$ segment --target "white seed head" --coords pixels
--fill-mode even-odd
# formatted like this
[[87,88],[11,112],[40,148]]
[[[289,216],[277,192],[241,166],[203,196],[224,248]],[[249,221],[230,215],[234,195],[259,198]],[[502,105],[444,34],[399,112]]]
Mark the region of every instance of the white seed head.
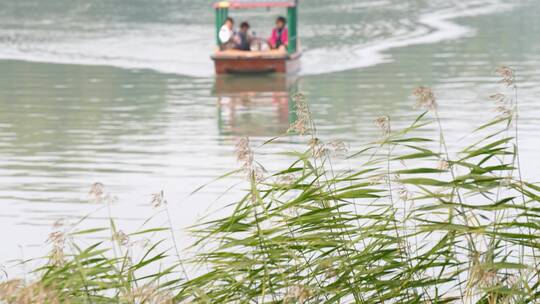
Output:
[[424,109],[432,111],[437,109],[437,104],[435,96],[433,92],[430,88],[421,86],[421,87],[416,88],[413,92],[413,96],[417,97],[417,102],[416,107],[419,108],[424,108]]
[[162,189],[160,192],[152,194],[151,204],[154,208],[158,208],[164,205],[167,205],[167,200],[165,199],[164,192]]
[[499,83],[504,84],[508,87],[512,86],[514,84],[515,80],[515,75],[514,70],[509,67],[505,66],[501,66],[495,70],[495,72],[500,78]]
[[307,99],[304,94],[298,93],[293,96],[293,100],[295,104],[296,108],[296,121],[290,125],[288,132],[292,132],[297,133],[301,135],[310,134],[311,130],[312,121],[308,105],[307,104]]
[[381,116],[376,119],[375,118],[374,124],[382,131],[384,136],[386,137],[387,136],[391,133],[390,120],[389,116],[385,115],[383,116]]

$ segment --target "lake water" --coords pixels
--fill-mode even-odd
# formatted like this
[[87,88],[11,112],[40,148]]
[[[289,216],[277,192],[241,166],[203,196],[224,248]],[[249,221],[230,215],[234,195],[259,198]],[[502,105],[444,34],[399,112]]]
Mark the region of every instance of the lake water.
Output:
[[[239,179],[215,182],[191,197],[192,190],[238,167],[234,155],[235,143],[240,136],[250,136],[255,146],[286,131],[291,120],[288,91],[298,90],[307,94],[321,138],[346,140],[353,149],[379,136],[372,120],[387,113],[397,125],[405,125],[418,115],[410,96],[414,86],[425,85],[433,87],[438,96],[444,125],[453,141],[461,138],[481,122],[496,115],[488,96],[498,90],[493,70],[502,64],[516,68],[520,88],[522,155],[525,176],[540,181],[540,123],[540,0],[508,1],[491,0],[447,1],[387,1],[303,0],[300,10],[300,30],[303,50],[302,71],[297,77],[214,77],[209,57],[214,47],[213,16],[209,1],[167,0],[144,1],[140,0],[3,0],[0,4],[0,225],[1,236],[0,265],[9,260],[36,256],[46,252],[45,241],[53,223],[62,218],[72,222],[89,213],[90,225],[102,225],[107,215],[102,205],[87,201],[91,183],[101,182],[118,200],[112,211],[126,229],[135,228],[152,213],[150,202],[152,194],[163,190],[171,208],[173,223],[182,239],[182,228],[196,222],[197,217],[230,201],[218,198]],[[285,161],[272,152],[302,147],[296,137],[256,150],[262,162],[278,167]],[[277,11],[236,13],[237,20],[247,19],[261,36],[267,35]]]

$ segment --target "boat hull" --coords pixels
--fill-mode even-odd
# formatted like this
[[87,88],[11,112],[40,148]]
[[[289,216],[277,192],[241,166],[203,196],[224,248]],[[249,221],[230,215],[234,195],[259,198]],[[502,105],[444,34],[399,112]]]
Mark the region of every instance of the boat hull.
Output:
[[212,58],[215,64],[215,73],[219,75],[226,74],[264,73],[285,73],[283,74],[297,73],[300,68],[300,54],[295,54],[281,57],[227,57],[213,56]]

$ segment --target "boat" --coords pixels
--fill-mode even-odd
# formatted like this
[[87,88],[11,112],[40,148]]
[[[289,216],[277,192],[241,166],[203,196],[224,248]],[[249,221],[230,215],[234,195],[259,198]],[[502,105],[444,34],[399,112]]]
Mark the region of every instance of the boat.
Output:
[[[297,34],[298,0],[231,0],[229,1],[221,1],[214,4],[216,19],[216,42],[218,47],[212,56],[215,66],[215,73],[219,75],[221,74],[258,73],[275,73],[292,74],[297,73],[300,69],[300,65],[301,51],[299,47]],[[289,37],[289,44],[287,50],[263,50],[251,51],[229,50],[223,51],[219,49],[219,32],[221,27],[229,15],[230,10],[249,9],[256,9],[258,8],[283,8],[287,10],[288,27]]]

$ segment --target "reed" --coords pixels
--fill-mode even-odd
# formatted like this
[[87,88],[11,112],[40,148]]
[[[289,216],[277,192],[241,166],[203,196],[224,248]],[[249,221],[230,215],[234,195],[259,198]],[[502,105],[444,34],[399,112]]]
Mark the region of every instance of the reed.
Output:
[[[424,112],[406,128],[395,131],[388,116],[377,118],[374,123],[381,128],[381,139],[355,152],[348,152],[342,142],[323,142],[319,139],[304,96],[296,96],[298,120],[289,130],[306,138],[306,151],[288,152],[295,159],[279,172],[265,172],[255,159],[256,155],[248,139],[241,139],[237,148],[247,186],[242,199],[230,205],[226,216],[208,220],[191,228],[197,240],[192,246],[198,254],[163,266],[168,250],[159,250],[161,242],[153,240],[138,260],[126,246],[134,236],[173,230],[168,228],[151,229],[131,235],[120,234],[111,219],[109,246],[101,242],[79,249],[73,236],[98,232],[94,230],[80,231],[68,237],[58,234],[52,240],[55,248],[46,267],[35,270],[39,277],[31,285],[12,280],[0,285],[0,298],[13,303],[30,295],[45,293],[52,303],[215,303],[540,303],[540,287],[538,257],[540,230],[540,186],[522,179],[520,168],[517,112],[518,102],[513,70],[500,67],[502,91],[491,96],[497,117],[473,130],[474,141],[453,152],[449,150],[435,95],[429,88],[422,87],[413,92]],[[189,265],[190,276],[184,275],[183,265]]]

